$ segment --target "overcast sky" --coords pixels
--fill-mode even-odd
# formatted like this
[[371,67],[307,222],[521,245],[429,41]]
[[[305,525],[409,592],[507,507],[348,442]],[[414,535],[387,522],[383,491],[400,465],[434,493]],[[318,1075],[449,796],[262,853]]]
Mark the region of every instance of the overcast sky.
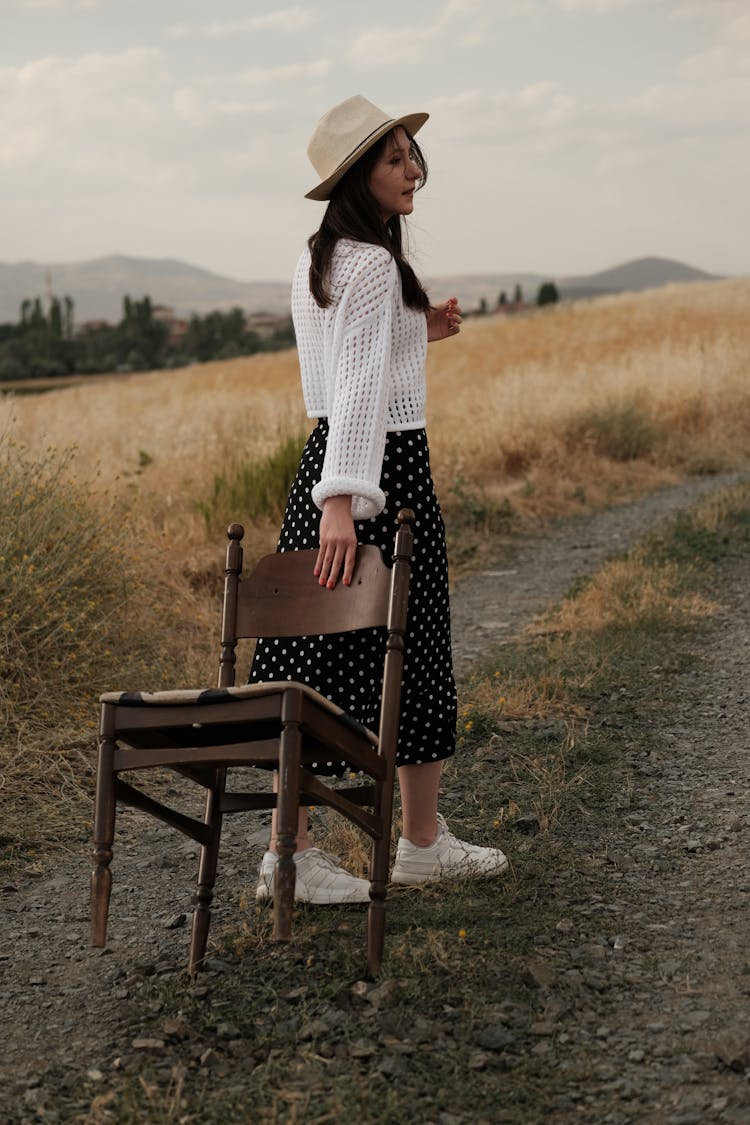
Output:
[[750,273],[750,1],[738,0],[334,0],[293,4],[251,0],[0,0],[0,260],[75,261],[116,252],[144,257],[176,257],[243,280],[287,280],[305,237],[317,226],[324,205],[301,198],[318,181],[306,157],[306,144],[320,114],[354,92],[365,95],[393,116],[424,110],[432,115],[419,136],[430,162],[430,178],[411,219],[417,267],[427,274],[531,270],[551,276],[595,271],[640,255],[664,255],[718,273]]

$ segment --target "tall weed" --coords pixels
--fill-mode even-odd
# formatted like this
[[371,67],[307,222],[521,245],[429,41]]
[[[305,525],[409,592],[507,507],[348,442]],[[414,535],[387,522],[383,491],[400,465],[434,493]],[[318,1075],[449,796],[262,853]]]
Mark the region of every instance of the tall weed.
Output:
[[569,424],[566,436],[570,446],[584,444],[589,446],[597,456],[623,462],[649,457],[665,444],[666,434],[664,430],[647,411],[632,402],[610,402],[598,408],[583,411]]
[[267,519],[280,525],[290,486],[298,469],[301,452],[305,442],[305,435],[298,433],[282,438],[272,452],[262,458],[235,461],[227,473],[214,475],[212,494],[196,504],[204,520],[207,531],[212,534],[217,533],[230,522],[239,520],[253,523]]
[[[191,627],[190,596],[163,576],[163,568],[136,543],[123,506],[108,507],[73,476],[74,454],[50,449],[37,458],[8,440],[0,443],[0,784],[4,807],[4,841],[32,838],[68,819],[72,802],[78,809],[92,770],[98,696],[103,690],[163,686],[183,680],[183,669],[191,647],[186,641]],[[24,820],[29,807],[33,807],[33,830]]]

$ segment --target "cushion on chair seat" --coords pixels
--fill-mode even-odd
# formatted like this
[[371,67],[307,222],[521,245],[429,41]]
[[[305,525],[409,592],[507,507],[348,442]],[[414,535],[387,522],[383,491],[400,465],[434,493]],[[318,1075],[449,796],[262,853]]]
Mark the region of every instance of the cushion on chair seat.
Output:
[[285,689],[293,688],[302,692],[317,704],[363,735],[375,747],[378,743],[378,736],[334,703],[307,685],[292,681],[257,683],[225,688],[195,689],[179,689],[154,692],[109,692],[100,696],[100,703],[128,707],[157,706],[182,706],[193,703],[197,705],[228,704],[248,698],[282,694]]

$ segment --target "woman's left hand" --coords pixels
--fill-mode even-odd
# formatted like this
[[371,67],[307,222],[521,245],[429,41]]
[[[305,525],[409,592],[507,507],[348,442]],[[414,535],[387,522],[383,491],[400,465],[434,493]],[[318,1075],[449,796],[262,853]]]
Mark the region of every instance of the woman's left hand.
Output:
[[430,307],[426,314],[427,324],[428,341],[432,342],[456,335],[460,331],[461,319],[461,311],[456,297],[452,297],[443,303]]

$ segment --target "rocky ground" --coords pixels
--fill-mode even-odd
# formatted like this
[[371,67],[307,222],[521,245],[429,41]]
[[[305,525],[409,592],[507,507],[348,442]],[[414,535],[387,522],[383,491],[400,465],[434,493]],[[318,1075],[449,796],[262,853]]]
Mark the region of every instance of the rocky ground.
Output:
[[[746,850],[750,832],[750,737],[747,720],[750,673],[750,579],[747,555],[730,556],[721,564],[720,618],[707,635],[700,664],[685,673],[653,668],[670,700],[648,752],[633,744],[623,754],[617,796],[607,815],[569,822],[560,829],[558,868],[549,872],[549,893],[556,900],[556,924],[538,935],[536,969],[541,1008],[523,1034],[533,1059],[549,1068],[547,1117],[560,1122],[686,1124],[750,1121],[750,908]],[[102,951],[87,948],[87,857],[85,844],[53,860],[41,875],[9,878],[2,887],[0,945],[0,1123],[95,1120],[90,1107],[114,1071],[156,1048],[141,1036],[132,1001],[156,1004],[146,982],[178,975],[186,952],[186,915],[195,868],[195,845],[181,840],[165,849],[167,831],[127,809],[119,819],[109,948]],[[526,541],[492,569],[460,584],[453,599],[457,667],[466,672],[487,644],[511,635],[582,575],[728,479],[697,480],[610,511],[554,526],[546,537]],[[266,830],[237,818],[226,833],[214,925],[220,927],[241,909],[237,889],[252,885]],[[532,1122],[537,1118],[506,1114],[499,1103],[486,1120]],[[446,1113],[439,1125],[457,1125],[470,1119]],[[498,1049],[486,1036],[479,1053]]]

